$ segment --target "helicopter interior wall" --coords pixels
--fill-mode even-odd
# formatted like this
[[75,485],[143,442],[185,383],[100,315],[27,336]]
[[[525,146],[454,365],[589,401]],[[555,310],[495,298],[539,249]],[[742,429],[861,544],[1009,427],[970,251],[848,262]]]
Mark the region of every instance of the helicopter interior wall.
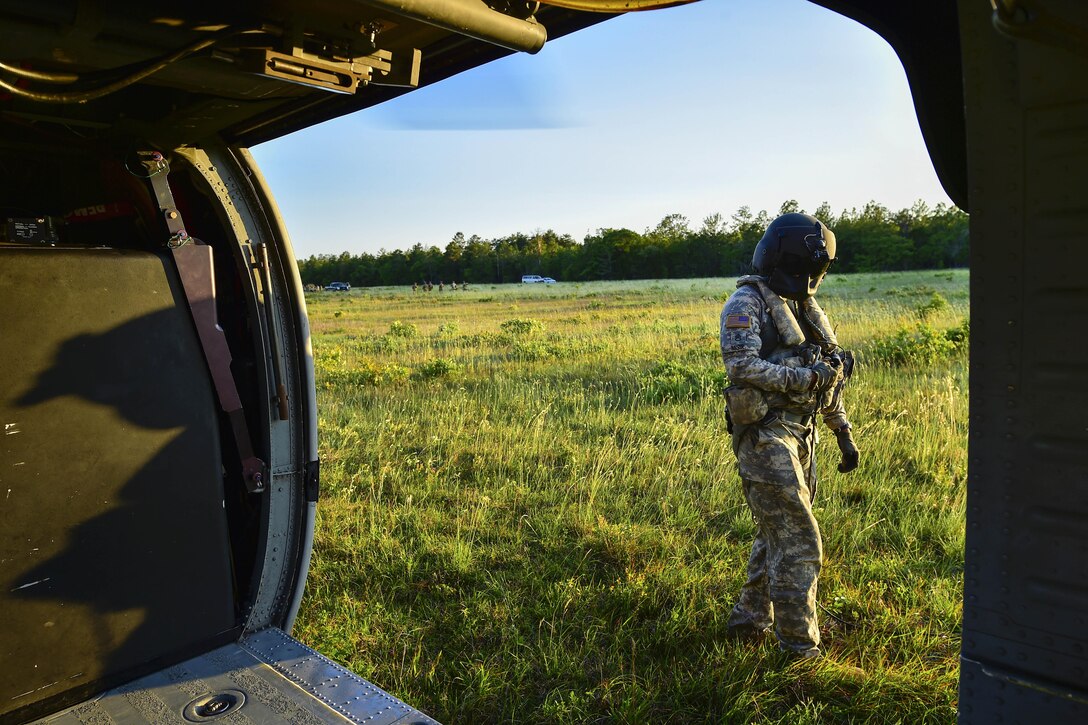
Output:
[[4,424],[2,470],[4,526],[0,542],[0,651],[7,662],[0,685],[0,713],[50,711],[152,668],[237,637],[238,615],[229,549],[217,407],[208,372],[171,262],[160,253],[105,248],[4,245],[0,247],[0,308],[4,311],[0,352],[0,415]]
[[1088,59],[1083,40],[1088,24],[1088,6],[1074,0],[993,3],[959,0],[955,18],[948,3],[889,4],[873,0],[812,0],[866,24],[888,40],[904,63],[931,158],[949,196],[971,213],[971,325],[969,465],[959,722],[1088,722],[1088,493],[1087,358],[1083,353],[1084,320],[1088,319],[1088,103]]
[[[55,248],[133,250],[166,254],[167,231],[132,144],[123,147],[86,129],[40,120],[34,122],[0,114],[0,247],[47,250]],[[252,431],[261,434],[262,367],[256,363],[255,330],[248,289],[242,277],[250,272],[239,253],[236,236],[206,181],[181,157],[172,159],[169,183],[190,235],[213,248],[216,305],[220,324],[233,358],[231,370]],[[230,425],[219,425],[219,447],[225,452],[222,463],[227,475],[226,506],[231,537],[230,552],[240,599],[249,600],[255,587],[261,520],[261,499],[249,496],[241,482]],[[42,256],[40,290],[43,295],[57,282],[45,260],[62,263],[67,258],[60,254]],[[38,237],[20,239],[14,226],[37,224]],[[96,271],[102,284],[111,285],[113,267],[105,263]],[[49,226],[51,239],[40,238],[43,223]],[[267,441],[258,438],[254,444],[267,451]],[[187,303],[183,294],[178,301],[184,311]],[[89,306],[84,313],[97,314]]]
[[1088,27],[1088,6],[1060,0],[1035,4],[1018,40],[1001,28],[988,4],[961,0],[971,203],[971,381],[965,589],[959,719],[964,723],[1033,722],[1088,722],[1088,423],[1088,365],[1083,337],[1088,312],[1088,66],[1082,40],[1078,50],[1064,48],[1063,32]]

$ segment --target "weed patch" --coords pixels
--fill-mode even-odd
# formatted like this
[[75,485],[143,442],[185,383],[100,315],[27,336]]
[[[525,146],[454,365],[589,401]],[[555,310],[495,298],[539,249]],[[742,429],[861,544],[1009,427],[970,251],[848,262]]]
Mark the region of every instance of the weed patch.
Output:
[[938,313],[948,310],[950,306],[946,298],[934,290],[928,301],[920,305],[915,308],[916,313],[921,320],[926,320]]
[[866,359],[870,362],[876,362],[896,366],[927,366],[965,354],[969,337],[969,323],[965,320],[960,326],[944,330],[938,330],[924,322],[917,323],[913,328],[901,327],[893,334],[874,339],[866,352]]
[[727,385],[724,370],[711,369],[686,365],[676,361],[667,360],[656,364],[638,377],[639,392],[647,402],[655,403],[695,401],[709,395],[719,395]]
[[414,324],[410,323],[405,323],[398,321],[394,321],[390,325],[387,336],[397,338],[413,338],[419,335],[418,327]]
[[414,381],[428,381],[452,377],[460,373],[462,368],[458,363],[446,358],[436,358],[420,365],[411,373],[410,379]]
[[350,368],[326,369],[319,374],[319,382],[329,389],[340,387],[361,387],[399,384],[407,380],[409,376],[408,368],[393,363],[381,364],[368,360],[364,360]]
[[517,318],[504,321],[500,326],[504,333],[513,336],[528,336],[543,332],[545,328],[544,324],[538,320],[530,319]]

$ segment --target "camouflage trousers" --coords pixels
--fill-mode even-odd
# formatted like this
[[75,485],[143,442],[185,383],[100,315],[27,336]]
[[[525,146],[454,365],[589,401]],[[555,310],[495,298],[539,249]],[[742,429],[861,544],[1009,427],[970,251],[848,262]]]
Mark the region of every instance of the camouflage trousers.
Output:
[[820,640],[816,611],[817,580],[822,564],[822,544],[819,528],[811,508],[815,490],[814,464],[815,429],[786,421],[775,420],[768,424],[757,424],[735,432],[734,445],[746,500],[759,529],[750,554],[746,582],[730,617],[729,626],[749,626],[762,630],[772,626],[783,649],[804,653],[817,653]]

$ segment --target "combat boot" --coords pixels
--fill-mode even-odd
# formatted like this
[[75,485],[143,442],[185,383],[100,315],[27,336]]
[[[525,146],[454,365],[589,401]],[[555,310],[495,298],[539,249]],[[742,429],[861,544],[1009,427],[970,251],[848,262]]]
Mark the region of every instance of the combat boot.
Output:
[[813,647],[806,649],[798,650],[785,647],[781,647],[781,651],[788,661],[806,660],[820,658],[824,657],[821,651],[818,647]]
[[728,626],[726,632],[726,636],[728,640],[748,644],[760,644],[769,633],[768,628],[761,628],[749,622],[742,623],[734,624]]

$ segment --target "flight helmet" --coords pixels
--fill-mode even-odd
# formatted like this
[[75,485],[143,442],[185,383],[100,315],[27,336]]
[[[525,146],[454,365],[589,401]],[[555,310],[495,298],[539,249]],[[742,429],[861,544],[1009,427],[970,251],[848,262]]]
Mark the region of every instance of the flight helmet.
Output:
[[835,257],[836,251],[836,242],[834,233],[815,217],[801,213],[788,213],[778,217],[770,223],[754,251],[752,265],[756,274],[767,277],[767,284],[775,292],[784,298],[801,301],[814,295]]

